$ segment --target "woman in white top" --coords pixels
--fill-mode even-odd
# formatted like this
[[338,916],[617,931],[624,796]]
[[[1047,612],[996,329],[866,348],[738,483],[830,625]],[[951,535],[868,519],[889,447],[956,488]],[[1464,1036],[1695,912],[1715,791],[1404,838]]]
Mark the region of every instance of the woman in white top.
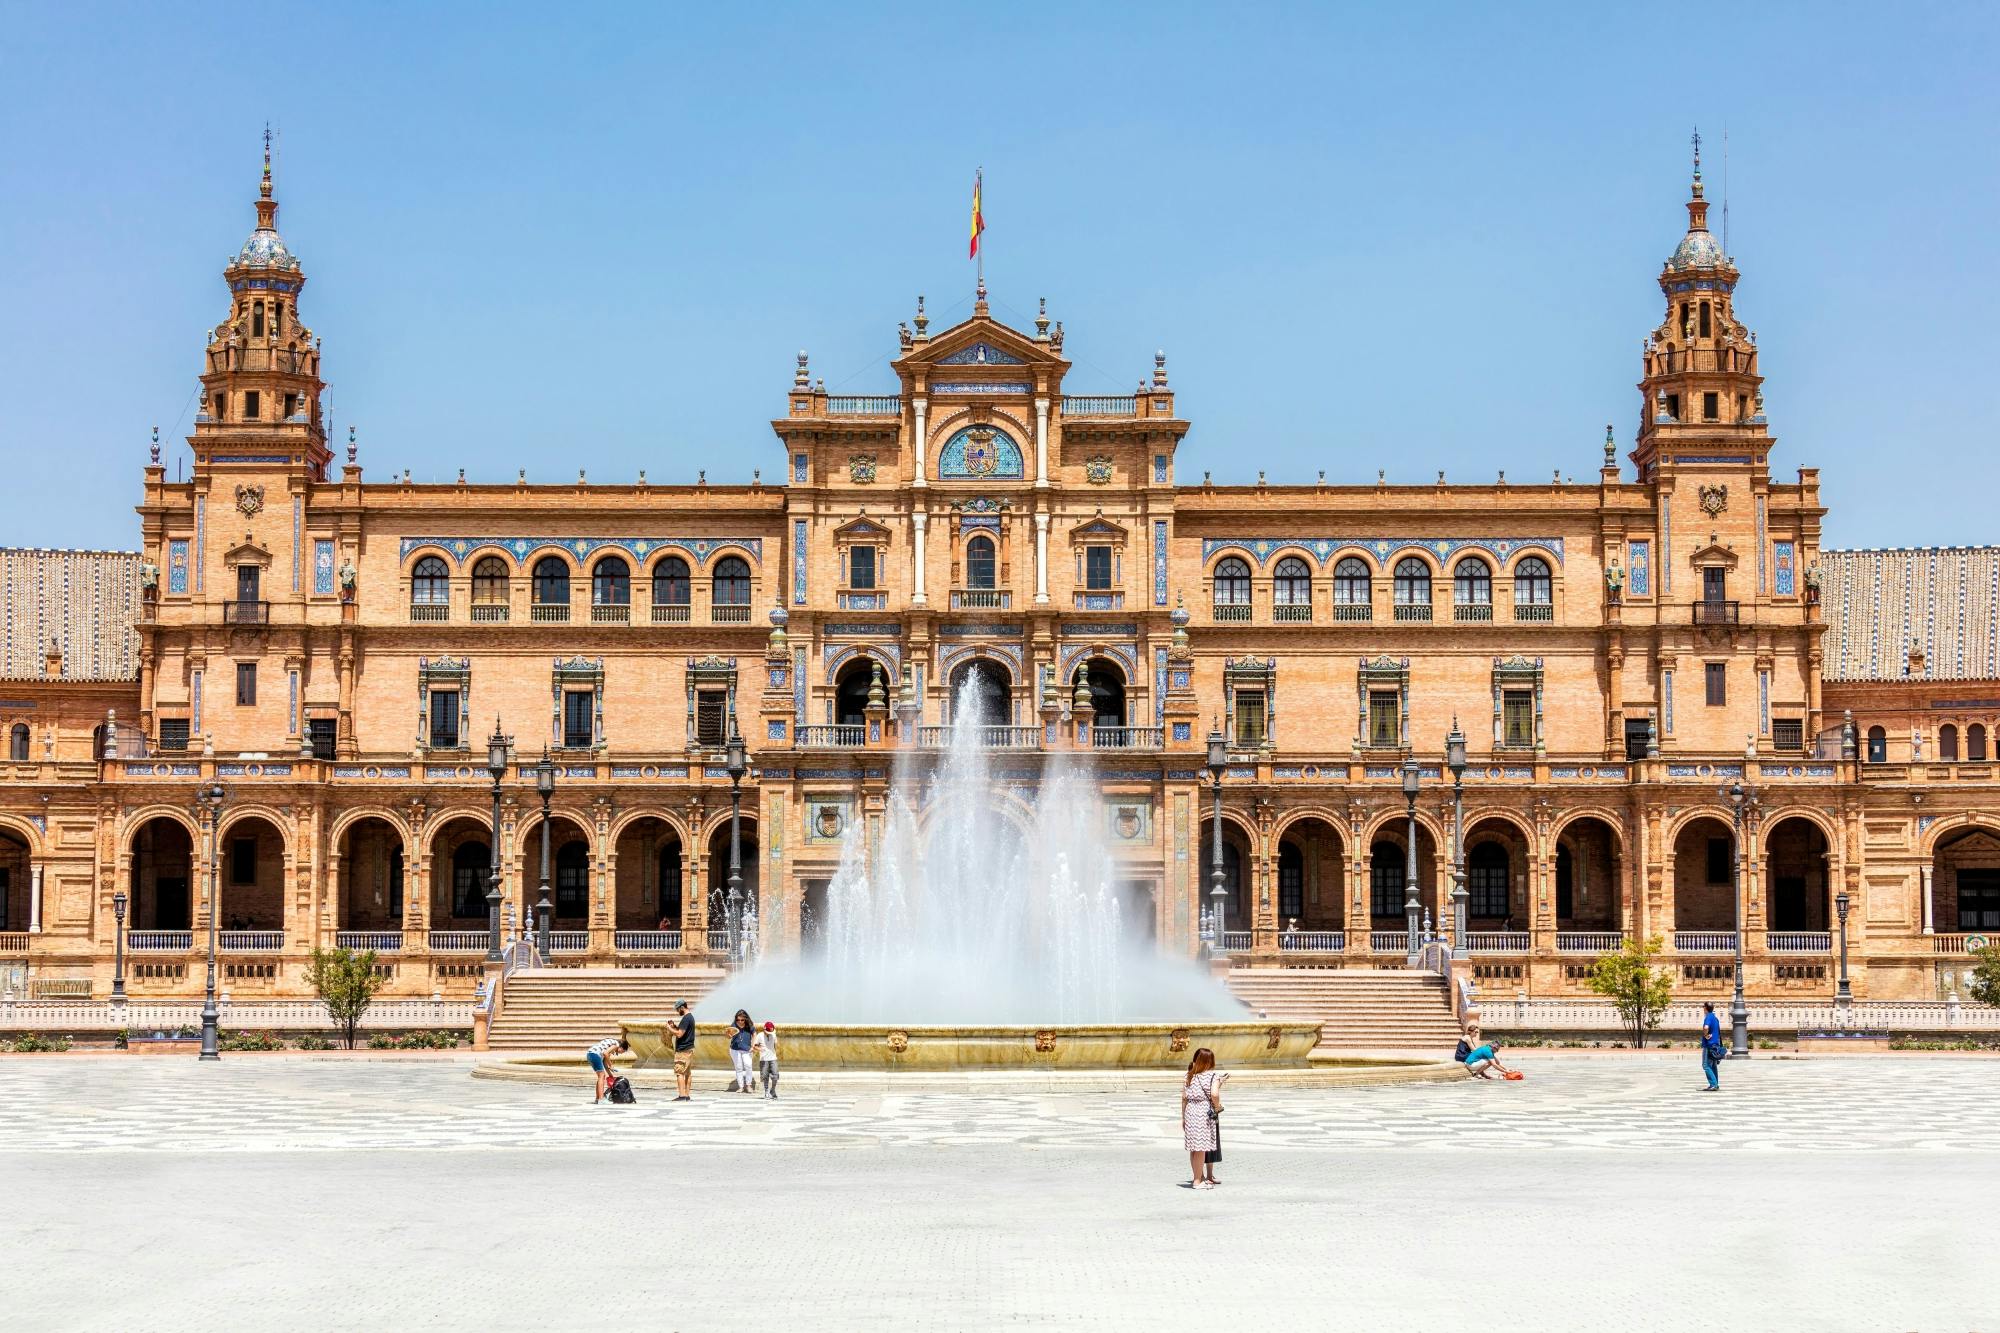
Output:
[[1228,1075],[1215,1071],[1215,1057],[1209,1048],[1199,1048],[1194,1053],[1184,1083],[1182,1106],[1184,1145],[1190,1156],[1193,1189],[1212,1189],[1216,1183],[1207,1155],[1219,1147],[1217,1117],[1222,1110],[1221,1085]]

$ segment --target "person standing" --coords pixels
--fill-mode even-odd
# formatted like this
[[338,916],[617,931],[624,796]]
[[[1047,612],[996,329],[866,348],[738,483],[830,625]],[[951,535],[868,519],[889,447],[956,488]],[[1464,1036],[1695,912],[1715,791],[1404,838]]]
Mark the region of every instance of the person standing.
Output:
[[769,1099],[777,1099],[776,1087],[779,1075],[778,1064],[778,1041],[773,1022],[767,1020],[756,1034],[753,1043],[753,1052],[757,1057],[764,1094]]
[[1209,1048],[1198,1048],[1192,1057],[1184,1082],[1182,1105],[1184,1146],[1189,1155],[1192,1175],[1191,1188],[1212,1189],[1216,1185],[1210,1154],[1219,1155],[1219,1116],[1222,1109],[1221,1086],[1227,1075],[1216,1071],[1214,1054]]
[[677,1017],[672,1027],[674,1033],[673,1064],[677,1095],[675,1101],[691,1101],[691,1083],[695,1046],[695,1021],[685,1000],[676,1003]]
[[593,1100],[594,1104],[602,1100],[615,1076],[611,1068],[611,1058],[614,1054],[629,1051],[629,1044],[626,1038],[622,1035],[606,1038],[586,1049],[586,1059],[594,1074],[595,1090]]
[[754,1024],[745,1010],[739,1009],[733,1016],[729,1038],[729,1050],[735,1077],[735,1091],[745,1094],[753,1092],[753,1060]]
[[1702,1066],[1707,1082],[1706,1091],[1719,1091],[1719,1068],[1724,1055],[1720,1024],[1712,1003],[1704,1003],[1703,1008],[1701,1055]]

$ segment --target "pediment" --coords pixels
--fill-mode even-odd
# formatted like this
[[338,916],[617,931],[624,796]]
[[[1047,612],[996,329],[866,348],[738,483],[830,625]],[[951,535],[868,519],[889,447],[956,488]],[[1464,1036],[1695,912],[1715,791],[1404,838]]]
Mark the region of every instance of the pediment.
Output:
[[885,527],[864,515],[835,528],[836,539],[851,541],[885,539],[890,535]]
[[1692,552],[1689,557],[1690,564],[1696,568],[1717,567],[1734,570],[1738,563],[1738,557],[1732,549],[1711,540],[1710,544],[1704,546]]
[[1106,519],[1099,517],[1072,529],[1070,536],[1073,543],[1107,542],[1122,543],[1127,540],[1129,534],[1126,529]]
[[996,378],[1017,377],[1032,367],[1067,365],[1050,344],[1020,332],[981,314],[912,346],[898,357],[895,364],[904,369],[931,368],[933,375],[977,379],[990,369]]
[[224,556],[225,563],[232,566],[248,564],[269,567],[272,557],[270,551],[259,544],[247,533],[243,542],[225,551]]

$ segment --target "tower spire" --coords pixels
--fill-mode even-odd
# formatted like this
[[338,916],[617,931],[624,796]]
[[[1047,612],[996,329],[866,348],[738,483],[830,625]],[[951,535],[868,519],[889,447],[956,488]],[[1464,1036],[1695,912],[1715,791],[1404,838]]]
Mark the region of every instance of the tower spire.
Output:
[[1692,135],[1693,165],[1691,195],[1687,204],[1690,232],[1707,230],[1706,218],[1708,205],[1704,196],[1700,159],[1701,137],[1697,126]]
[[273,188],[271,158],[271,130],[267,121],[264,132],[262,172],[257,203],[257,231],[276,232],[277,202],[273,196]]

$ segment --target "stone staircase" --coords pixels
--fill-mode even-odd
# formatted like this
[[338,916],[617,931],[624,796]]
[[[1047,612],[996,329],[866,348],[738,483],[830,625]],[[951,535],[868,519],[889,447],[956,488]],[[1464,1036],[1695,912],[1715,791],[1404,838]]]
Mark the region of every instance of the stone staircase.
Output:
[[1253,1010],[1276,1020],[1321,1022],[1324,1028],[1319,1050],[1431,1050],[1448,1055],[1459,1037],[1459,1027],[1452,1010],[1446,980],[1431,972],[1392,970],[1270,969],[1237,969],[1227,976],[1228,987]]
[[579,1050],[619,1031],[620,1019],[671,1019],[675,1001],[683,999],[696,1003],[722,981],[725,974],[719,969],[692,968],[612,970],[557,968],[515,972],[503,985],[501,1009],[488,1034],[490,1050]]

